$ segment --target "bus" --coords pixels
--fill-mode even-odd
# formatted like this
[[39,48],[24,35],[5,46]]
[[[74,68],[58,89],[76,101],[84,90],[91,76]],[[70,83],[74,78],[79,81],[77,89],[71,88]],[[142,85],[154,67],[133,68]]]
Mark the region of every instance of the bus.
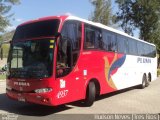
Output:
[[115,29],[106,26],[99,23],[95,23],[84,19],[73,16],[52,16],[48,17],[45,17],[23,23],[17,27],[11,43],[7,64],[8,68],[7,72],[6,89],[6,93],[8,97],[19,101],[27,102],[50,106],[55,106],[81,100],[84,105],[88,106],[92,106],[97,96],[135,86],[139,86],[143,88],[147,87],[151,81],[155,80],[157,76],[157,64],[156,49],[155,45],[133,37]]

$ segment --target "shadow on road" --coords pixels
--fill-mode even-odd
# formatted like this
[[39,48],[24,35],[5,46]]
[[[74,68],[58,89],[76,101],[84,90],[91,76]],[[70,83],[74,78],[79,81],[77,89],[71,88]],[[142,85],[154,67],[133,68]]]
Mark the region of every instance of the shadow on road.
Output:
[[95,100],[99,101],[97,100],[101,100],[105,98],[111,97],[115,95],[123,93],[131,90],[138,89],[139,89],[137,86],[136,87],[132,87],[124,89],[117,91],[106,94],[102,95],[96,98],[98,99]]
[[[96,97],[96,101],[95,102],[97,101],[102,100],[106,98],[112,97],[112,96],[126,92],[132,90],[136,89],[140,89],[139,86],[135,86],[133,87],[132,87],[124,89],[110,93],[109,93],[99,96]],[[82,101],[77,101],[69,104],[71,105],[81,107],[86,107],[83,103],[82,105]]]
[[8,113],[13,113],[21,115],[36,116],[44,116],[56,113],[70,109],[72,108],[64,105],[56,107],[45,106],[33,104],[25,103],[12,100],[7,97],[6,94],[0,94],[0,112],[1,110],[3,111],[10,112]]
[[[0,94],[0,110],[21,115],[36,116],[44,116],[60,112],[74,108],[74,106],[77,107],[86,107],[83,103],[82,105],[82,101],[72,102],[74,103],[70,103],[67,105],[71,105],[71,107],[66,105],[62,105],[57,107],[44,106],[35,104],[32,104],[20,102],[13,100],[9,99],[6,95],[7,94]],[[102,95],[96,98],[96,102],[97,101],[114,96],[115,95],[123,93],[127,91],[129,91],[137,88],[138,87],[134,88],[136,87],[132,87],[130,88],[129,88],[118,91],[111,93],[107,93],[109,94]]]

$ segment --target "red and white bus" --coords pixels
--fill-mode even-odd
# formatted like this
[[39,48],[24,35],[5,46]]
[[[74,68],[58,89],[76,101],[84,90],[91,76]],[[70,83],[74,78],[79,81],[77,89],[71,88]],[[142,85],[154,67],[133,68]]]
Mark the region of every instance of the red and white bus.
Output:
[[148,86],[150,82],[156,79],[157,75],[157,64],[156,49],[155,45],[130,36],[122,32],[98,23],[96,23],[72,16],[54,16],[52,17],[47,17],[29,21],[18,26],[12,40],[8,60],[8,72],[6,84],[6,92],[9,97],[16,100],[51,106],[55,106],[79,100],[84,100],[84,103],[88,106],[92,105],[96,96],[112,92],[126,88],[139,85],[143,88]]

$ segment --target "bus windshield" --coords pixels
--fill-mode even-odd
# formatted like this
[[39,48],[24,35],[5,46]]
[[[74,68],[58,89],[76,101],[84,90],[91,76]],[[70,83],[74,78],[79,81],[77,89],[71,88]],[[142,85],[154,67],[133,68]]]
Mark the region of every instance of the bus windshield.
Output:
[[56,35],[58,30],[59,24],[60,21],[57,19],[53,19],[55,20],[50,20],[35,22],[28,24],[17,27],[15,34],[13,38],[13,40],[14,42],[18,40],[30,39],[32,38],[47,37],[55,36]]
[[53,71],[52,72],[53,64],[53,58],[54,44],[54,40],[48,39],[41,39],[37,40],[29,40],[21,42],[13,43],[10,50],[10,53],[8,61],[9,67],[9,77],[18,78],[40,78],[49,77],[52,75]]

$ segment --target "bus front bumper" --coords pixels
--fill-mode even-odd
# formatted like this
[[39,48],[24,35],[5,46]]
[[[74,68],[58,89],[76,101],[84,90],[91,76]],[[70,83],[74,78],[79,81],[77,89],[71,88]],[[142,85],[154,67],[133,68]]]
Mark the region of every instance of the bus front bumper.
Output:
[[53,94],[51,93],[45,93],[41,94],[35,93],[19,93],[12,91],[6,89],[6,93],[8,97],[13,99],[16,100],[23,102],[26,102],[38,104],[50,106],[56,106],[54,103]]

